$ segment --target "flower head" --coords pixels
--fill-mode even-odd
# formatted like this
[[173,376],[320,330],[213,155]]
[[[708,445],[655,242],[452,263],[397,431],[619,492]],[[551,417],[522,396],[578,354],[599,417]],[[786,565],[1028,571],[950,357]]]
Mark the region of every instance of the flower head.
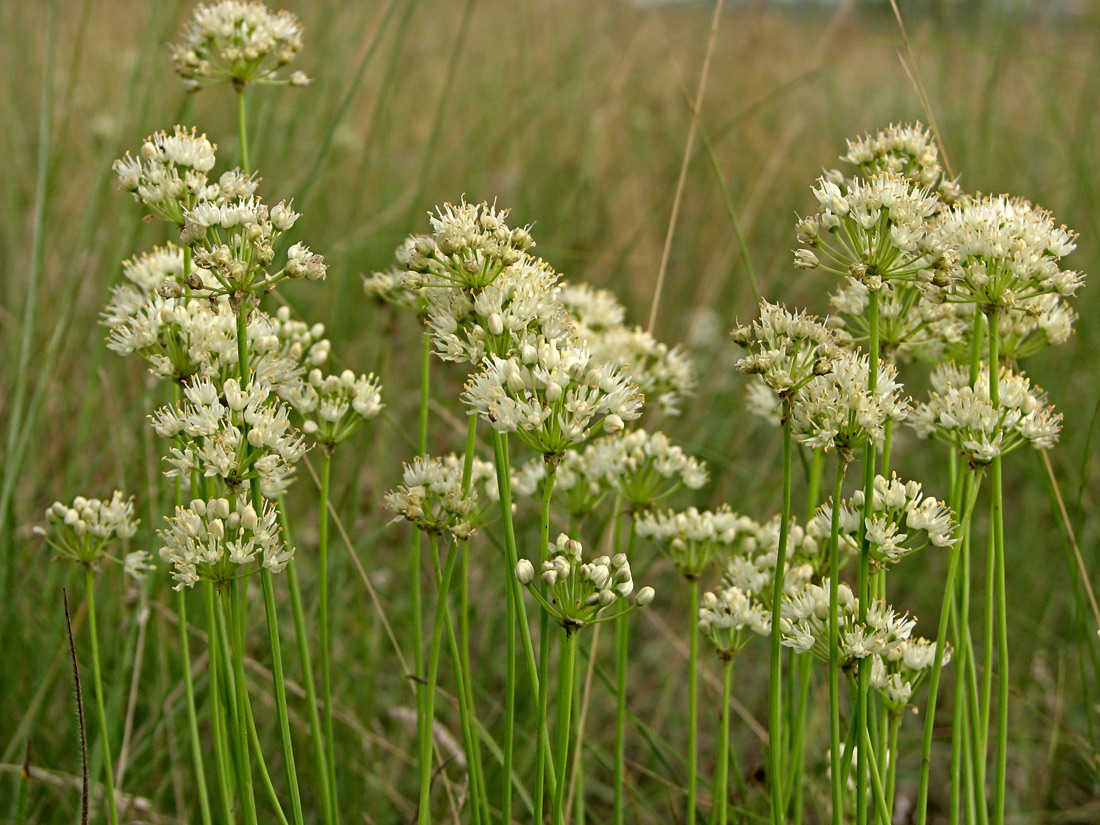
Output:
[[[36,528],[36,532],[44,535],[50,546],[57,551],[59,559],[64,559],[91,566],[96,566],[103,557],[112,558],[106,551],[111,544],[127,540],[135,534],[140,520],[134,517],[133,497],[125,498],[120,491],[115,491],[110,500],[77,496],[70,506],[56,501],[46,511],[47,530]],[[125,566],[126,571],[140,579],[146,553],[139,551],[128,555],[135,558]]]

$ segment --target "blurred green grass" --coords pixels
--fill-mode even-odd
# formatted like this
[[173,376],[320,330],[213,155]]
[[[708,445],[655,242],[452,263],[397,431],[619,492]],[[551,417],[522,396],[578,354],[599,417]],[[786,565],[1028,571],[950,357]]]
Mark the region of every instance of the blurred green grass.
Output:
[[[255,157],[266,199],[292,198],[305,215],[294,233],[331,263],[326,283],[288,286],[286,297],[305,317],[326,323],[341,365],[385,371],[392,421],[409,420],[415,404],[416,329],[362,297],[358,274],[390,266],[393,249],[408,232],[422,230],[432,205],[461,197],[510,205],[515,223],[533,223],[538,252],[569,278],[615,289],[641,323],[649,310],[710,17],[707,4],[642,8],[629,2],[287,2],[307,27],[300,67],[317,80],[309,89],[253,89]],[[0,290],[0,429],[26,447],[22,460],[5,445],[3,474],[10,483],[0,547],[0,632],[13,665],[0,678],[3,763],[18,761],[30,718],[37,763],[76,775],[75,736],[64,667],[48,664],[62,643],[58,583],[66,578],[28,531],[53,499],[119,488],[137,492],[150,529],[158,459],[144,416],[163,401],[139,365],[107,353],[97,316],[124,257],[167,239],[161,224],[140,224],[133,204],[115,189],[108,164],[152,131],[194,122],[231,154],[235,111],[225,89],[186,97],[171,70],[167,49],[192,3],[97,0],[32,3],[0,3],[3,159],[0,163],[0,231],[5,274]],[[721,21],[701,124],[729,189],[764,296],[824,313],[831,283],[790,266],[795,214],[812,208],[809,185],[844,149],[844,138],[923,115],[897,56],[901,40],[886,7],[850,3],[847,10],[731,3]],[[1087,273],[1100,272],[1097,202],[1100,10],[1062,20],[1005,15],[983,4],[903,4],[917,58],[954,170],[967,191],[1010,192],[1039,202],[1082,236],[1070,264]],[[1096,821],[1095,807],[1072,813],[1096,797],[1089,676],[1079,668],[1070,572],[1038,464],[1030,454],[1013,457],[1008,478],[1014,688],[1020,693],[1012,764],[1024,810],[1065,810],[1062,821]],[[754,312],[751,292],[715,171],[698,145],[689,173],[656,335],[697,345],[701,389],[672,433],[713,464],[711,498],[763,519],[774,512],[778,438],[745,415],[725,331]],[[1072,342],[1026,365],[1066,416],[1062,445],[1051,456],[1073,517],[1087,565],[1095,564],[1097,532],[1087,454],[1094,406],[1100,394],[1098,293],[1088,284],[1075,304],[1082,317]],[[349,582],[340,602],[344,627],[370,627],[345,638],[343,685],[364,739],[354,788],[390,789],[394,811],[402,811],[398,761],[379,767],[381,741],[408,736],[376,714],[401,688],[384,667],[389,650],[346,561]],[[373,541],[371,570],[397,618],[407,615],[399,535],[381,531],[380,492],[394,484],[407,451],[389,429],[378,443],[337,458],[337,503],[361,549]],[[912,561],[897,578],[901,606],[930,617],[940,560]],[[925,444],[903,441],[900,465],[934,491],[946,487]],[[187,780],[163,754],[142,767],[158,806]],[[18,392],[26,294],[35,272],[39,282],[23,399]],[[70,789],[37,797],[40,821],[59,821],[75,797]],[[53,42],[48,145],[38,139],[47,48]],[[638,711],[676,717],[675,678]],[[133,654],[136,629],[120,603],[116,661]],[[749,658],[743,701],[759,710],[759,661]],[[154,652],[154,685],[171,690],[166,654]],[[371,705],[357,706],[352,685],[377,685]],[[657,668],[668,653],[664,642],[638,654]],[[37,206],[43,216],[40,266],[32,250]],[[140,746],[154,749],[170,729],[153,726]],[[447,404],[462,377],[454,373],[435,397]],[[297,538],[300,549],[312,546],[308,522]]]

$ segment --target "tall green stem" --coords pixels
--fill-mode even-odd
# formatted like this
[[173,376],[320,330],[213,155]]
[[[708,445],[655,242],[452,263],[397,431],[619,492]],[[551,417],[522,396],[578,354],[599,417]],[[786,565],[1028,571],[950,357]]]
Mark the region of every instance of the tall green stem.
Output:
[[688,680],[689,702],[688,739],[688,776],[687,825],[696,825],[696,803],[698,764],[698,633],[699,607],[699,583],[697,577],[690,577],[689,582],[690,605],[689,622],[689,661]]
[[[543,823],[545,767],[546,761],[543,747],[547,737],[547,725],[550,637],[549,612],[540,609],[539,689],[537,698],[536,771],[536,786],[534,802],[534,822]],[[539,569],[548,560],[550,508],[554,489],[558,461],[555,455],[545,462],[546,476],[544,480],[539,523]],[[546,589],[540,579],[538,585],[545,597]]]
[[334,820],[339,820],[336,790],[334,730],[333,719],[329,631],[330,627],[328,589],[329,504],[331,464],[331,451],[323,448],[320,472],[318,562],[319,586],[320,654],[324,729],[326,748],[326,768],[328,772],[327,782],[331,792]]
[[[422,553],[423,534],[418,530],[413,530],[410,545],[410,553],[413,638],[414,677],[417,712],[417,731],[429,724],[424,712],[424,667],[423,642]],[[418,421],[417,455],[427,456],[428,429],[428,409],[430,400],[431,336],[426,329],[422,336],[420,386],[420,397]],[[430,770],[430,765],[421,764],[418,769],[422,772]]]
[[246,89],[242,84],[236,87],[238,130],[238,134],[241,170],[246,174],[250,174],[251,170],[249,155],[247,131],[246,100]]
[[190,642],[187,630],[187,610],[185,591],[181,590],[176,593],[179,638],[188,720],[188,727],[192,759],[195,773],[196,788],[203,825],[211,825],[212,819],[199,730],[191,669]]
[[566,626],[562,646],[562,650],[559,674],[559,684],[557,726],[557,765],[555,773],[559,779],[554,799],[553,822],[557,825],[565,825],[566,803],[566,788],[568,784],[565,780],[570,739],[570,717],[573,700],[574,673],[577,643],[575,630]]
[[221,636],[216,605],[214,586],[212,582],[203,582],[205,608],[208,622],[208,645],[209,697],[216,771],[221,802],[221,817],[223,822],[230,825],[236,821],[233,811],[233,794],[231,786],[229,760],[226,745],[227,724],[222,703],[222,692],[221,677],[224,655],[221,649]]
[[293,750],[293,742],[288,711],[279,632],[274,592],[273,576],[270,570],[262,569],[261,576],[269,638],[272,654],[272,674],[275,692],[276,707],[284,756],[285,769],[290,790],[292,815],[295,825],[303,825],[304,818]]
[[832,514],[829,550],[830,573],[829,662],[830,753],[831,759],[832,825],[842,825],[844,803],[840,737],[839,684],[840,665],[839,660],[839,529],[840,503],[847,462],[838,454],[832,501]]
[[244,611],[240,580],[230,582],[227,586],[230,598],[229,605],[223,604],[226,609],[226,620],[231,638],[230,648],[235,675],[236,705],[237,716],[235,730],[241,789],[242,808],[246,825],[258,825],[258,821],[252,775],[248,726],[249,705],[244,667]]
[[437,585],[437,602],[430,646],[424,704],[426,724],[419,732],[419,760],[421,767],[418,825],[428,825],[432,822],[430,799],[431,792],[432,762],[431,758],[435,695],[438,678],[440,651],[443,633],[447,594],[458,553],[454,551],[449,552],[445,568],[441,567],[437,535],[429,533],[429,543]]
[[[992,495],[991,514],[991,528],[994,539],[994,568],[987,573],[995,582],[996,619],[998,655],[998,696],[994,804],[994,822],[1001,825],[1004,821],[1008,721],[1009,677],[1009,659],[1005,578],[1005,548],[1003,526],[1002,456],[998,455],[993,458],[991,470]],[[994,409],[999,409],[999,312],[995,311],[989,315],[990,337],[990,399]]]
[[[625,725],[627,713],[627,682],[629,631],[629,614],[624,613],[615,617],[616,681],[616,713],[614,747],[615,752],[614,765],[614,825],[623,825],[625,821]],[[618,512],[621,502],[621,498],[616,501],[614,548],[616,554],[622,551],[621,538],[622,517]],[[633,559],[636,537],[634,513],[627,515],[630,521],[629,536],[626,554],[629,560]]]
[[723,666],[723,682],[722,701],[720,709],[720,726],[716,757],[716,763],[713,796],[714,800],[714,812],[711,818],[711,825],[727,825],[728,813],[728,782],[730,723],[730,708],[732,700],[733,654],[724,651],[721,655]]
[[769,696],[769,778],[772,795],[772,820],[775,825],[786,825],[786,804],[784,796],[785,774],[783,747],[782,661],[781,652],[780,617],[788,540],[790,528],[792,463],[791,400],[786,397],[783,402],[783,468],[781,518],[772,596],[772,622],[770,643]]
[[118,817],[113,773],[114,769],[110,741],[110,728],[108,723],[102,682],[95,601],[95,585],[94,574],[90,566],[86,570],[86,587],[89,630],[92,652],[93,681],[104,763],[104,771],[107,794],[108,818],[111,825],[118,825]]

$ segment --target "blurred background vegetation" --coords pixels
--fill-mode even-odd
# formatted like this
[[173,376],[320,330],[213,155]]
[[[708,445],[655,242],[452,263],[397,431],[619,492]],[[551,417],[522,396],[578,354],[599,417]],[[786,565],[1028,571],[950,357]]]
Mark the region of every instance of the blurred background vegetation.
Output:
[[[633,3],[608,0],[388,0],[308,3],[286,0],[306,27],[306,46],[296,65],[316,80],[308,89],[252,89],[254,158],[266,200],[292,199],[304,216],[293,232],[331,264],[325,284],[289,284],[283,292],[296,311],[327,326],[338,365],[384,373],[390,416],[336,459],[338,509],[392,620],[407,617],[403,528],[385,529],[379,494],[399,481],[400,463],[413,453],[401,426],[416,406],[417,329],[362,296],[360,274],[391,266],[393,249],[411,231],[424,231],[432,205],[463,197],[511,206],[513,223],[532,223],[538,253],[568,277],[615,290],[640,324],[649,312],[711,19],[710,3]],[[139,363],[109,354],[97,318],[125,257],[167,240],[163,224],[142,224],[134,203],[117,191],[109,164],[153,131],[192,122],[232,155],[236,112],[225,88],[188,97],[172,73],[167,48],[193,3],[176,0],[0,2],[0,241],[4,273],[0,287],[0,519],[0,637],[5,661],[0,680],[0,799],[6,798],[29,739],[34,764],[57,772],[33,792],[36,821],[71,821],[78,799],[79,763],[59,591],[69,576],[30,534],[50,501],[123,489],[137,494],[149,550],[162,508],[157,449],[145,416],[164,400]],[[795,216],[816,206],[809,188],[823,167],[836,167],[846,137],[925,117],[898,55],[903,43],[887,3],[726,3],[699,125],[719,171],[698,140],[688,174],[655,335],[691,347],[700,367],[700,390],[682,420],[664,422],[675,438],[712,464],[711,499],[763,520],[777,509],[778,436],[745,413],[727,330],[756,311],[722,185],[726,187],[764,296],[824,314],[833,283],[791,266]],[[1100,4],[903,3],[916,59],[953,168],[966,191],[1019,194],[1044,205],[1081,236],[1069,266],[1100,274]],[[1094,655],[1069,554],[1038,461],[1029,451],[1008,463],[1010,636],[1014,646],[1012,777],[1020,821],[1098,822]],[[367,794],[360,822],[407,820],[415,769],[401,761],[415,735],[395,721],[394,706],[410,701],[349,556],[340,604],[346,636],[337,694],[343,698],[349,788]],[[1091,436],[1100,388],[1100,291],[1088,284],[1075,304],[1082,317],[1068,346],[1036,356],[1026,368],[1066,416],[1062,442],[1050,456],[1087,565],[1097,563]],[[129,788],[148,799],[151,811],[174,811],[186,796],[187,760],[171,756],[179,708],[164,650],[150,645],[126,598],[145,604],[148,595],[116,583],[117,638],[109,655],[123,665],[143,651],[146,688],[134,714]],[[645,625],[656,641],[636,654],[658,673],[637,711],[665,728],[683,713],[663,631],[678,632],[679,621]],[[896,577],[898,607],[934,617],[942,558],[910,560]],[[946,495],[946,482],[927,443],[900,442],[897,464],[934,494]],[[440,370],[435,448],[453,448],[460,374]],[[739,663],[740,699],[760,719],[766,667],[761,646]],[[658,784],[640,808],[639,822],[668,815]],[[759,759],[759,741],[747,725],[738,732],[750,775]],[[116,713],[126,711],[130,684],[115,684]],[[294,540],[307,553],[315,540],[307,523]],[[305,513],[312,483],[305,472],[297,490]],[[924,369],[901,375],[918,393]]]

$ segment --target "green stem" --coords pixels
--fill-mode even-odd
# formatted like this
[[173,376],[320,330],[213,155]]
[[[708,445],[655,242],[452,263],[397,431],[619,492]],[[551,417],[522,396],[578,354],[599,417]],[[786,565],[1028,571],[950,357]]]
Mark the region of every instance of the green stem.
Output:
[[769,731],[768,738],[770,759],[769,778],[772,795],[772,820],[775,825],[786,825],[786,806],[784,796],[785,772],[783,748],[782,699],[782,672],[780,618],[787,549],[790,527],[792,459],[791,400],[785,397],[783,404],[783,471],[781,518],[772,596],[772,622],[770,644],[769,694]]
[[273,574],[267,569],[262,569],[261,576],[269,638],[272,654],[272,675],[274,684],[277,714],[278,718],[286,772],[290,789],[292,814],[295,825],[303,825],[304,819],[293,749],[293,743],[287,706],[281,647],[274,594]]
[[203,825],[211,825],[212,821],[204,764],[191,669],[190,643],[187,631],[187,612],[186,597],[183,590],[178,590],[177,595],[177,610],[179,639],[187,710],[190,745],[200,809]]
[[438,588],[437,603],[430,646],[424,704],[426,725],[418,731],[419,758],[421,767],[418,823],[428,825],[432,822],[430,800],[432,771],[431,766],[432,737],[434,724],[434,708],[441,644],[443,633],[447,594],[458,553],[453,551],[449,552],[445,567],[441,568],[437,535],[429,533],[429,544]]
[[886,802],[888,811],[892,813],[894,808],[898,754],[898,737],[902,718],[901,713],[892,711],[890,715],[889,728],[889,740],[887,753],[888,763],[888,776],[886,792]]
[[[992,495],[991,514],[991,528],[994,538],[994,568],[987,573],[995,582],[996,621],[998,654],[998,693],[994,804],[994,822],[1000,825],[1004,822],[1008,723],[1009,677],[1009,658],[1005,577],[1005,549],[1003,519],[1002,457],[998,455],[993,458],[991,472]],[[999,313],[995,312],[989,316],[990,336],[990,398],[994,409],[999,408]]]
[[847,462],[838,454],[832,501],[832,514],[829,550],[830,563],[829,670],[830,744],[831,765],[832,825],[843,825],[843,780],[841,766],[839,694],[840,653],[839,644],[839,529],[840,503]]
[[809,469],[807,485],[807,497],[805,515],[805,521],[808,522],[812,519],[820,500],[821,486],[825,465],[826,453],[822,448],[814,448]]
[[[413,530],[410,545],[410,556],[412,599],[414,678],[417,712],[417,731],[422,730],[427,724],[424,709],[424,686],[423,615],[422,578],[421,574],[423,534],[418,530]],[[422,335],[419,414],[418,425],[417,454],[424,457],[427,453],[428,429],[428,410],[430,398],[431,337],[426,330]],[[420,764],[419,769],[422,773],[430,770],[430,765]]]
[[[936,655],[931,672],[922,746],[917,807],[918,825],[923,825],[926,821],[931,762],[931,752],[934,729],[936,703],[943,664],[943,652],[945,648],[950,609],[955,597],[956,588],[955,583],[960,555],[969,532],[970,511],[976,494],[979,480],[971,471],[960,477],[960,495],[951,497],[960,504],[967,501],[967,509],[961,523],[959,540],[949,550],[948,568],[945,583],[936,640]],[[957,709],[955,723],[958,724]]]
[[331,790],[334,821],[339,821],[335,767],[335,754],[330,655],[330,627],[328,582],[329,516],[328,510],[330,489],[331,463],[331,452],[323,448],[320,475],[318,560],[319,582],[319,598],[320,648],[323,718],[326,752],[327,785]]
[[[326,825],[332,825],[334,818],[332,794],[326,763],[326,753],[311,659],[306,632],[304,611],[296,562],[292,561],[286,568],[300,664],[308,708],[311,740],[314,753],[316,780],[320,784],[322,795],[322,822]],[[280,501],[280,518],[284,535],[289,545],[288,523],[283,505]]]
[[223,822],[230,825],[236,821],[233,812],[233,801],[226,743],[227,724],[222,703],[221,669],[224,662],[215,597],[213,582],[203,582],[205,607],[208,623],[208,650],[209,696],[215,763],[222,807],[221,816]]
[[715,776],[713,793],[714,801],[714,812],[711,819],[711,825],[727,825],[728,811],[728,778],[730,727],[730,707],[732,699],[733,664],[733,654],[722,654],[723,668],[723,685],[718,746],[717,745]]
[[244,614],[241,590],[242,585],[239,580],[229,583],[228,588],[231,603],[225,606],[227,611],[226,620],[233,638],[230,646],[235,674],[236,703],[237,715],[235,735],[236,735],[239,760],[242,806],[246,825],[258,825],[258,821],[252,776],[248,726],[249,705],[244,667]]
[[246,107],[246,88],[242,85],[236,86],[239,149],[241,170],[246,174],[250,174],[251,170],[248,147]]
[[[625,817],[625,727],[627,712],[627,685],[629,630],[629,613],[622,613],[615,618],[616,680],[616,712],[614,750],[614,825],[624,825]],[[614,549],[616,554],[622,550],[621,540],[622,518],[618,511],[621,506],[621,497],[616,502]],[[634,513],[628,515],[630,522],[627,556],[629,561],[633,557],[636,538]]]
[[113,774],[114,769],[110,743],[110,729],[107,718],[102,681],[95,602],[95,583],[93,570],[89,565],[86,569],[86,588],[88,607],[88,620],[92,654],[93,683],[100,728],[100,738],[102,745],[109,822],[113,825],[119,825]]
[[809,703],[809,691],[811,683],[813,657],[808,655],[800,655],[796,657],[799,670],[799,697],[794,724],[794,734],[789,762],[792,773],[788,776],[789,796],[792,810],[791,821],[792,825],[801,825],[803,810],[803,795],[802,780],[804,768],[804,746],[806,727],[806,713]]
[[687,825],[696,825],[696,804],[698,761],[698,633],[699,599],[699,585],[698,578],[689,578],[690,609],[689,618],[689,662],[688,679],[689,701],[688,736],[688,778]]
[[[477,732],[472,709],[472,695],[462,674],[457,673],[457,693],[460,721],[467,758],[467,769],[471,809],[474,825],[478,825],[483,822],[488,825],[487,811],[483,819],[484,787],[480,778],[480,763],[474,760],[480,758],[476,749]],[[461,655],[449,608],[445,604],[444,623],[450,654],[454,663],[461,663]],[[460,549],[464,551],[469,543],[464,541]]]
[[[543,823],[545,768],[547,759],[544,750],[547,734],[550,635],[549,612],[540,610],[539,688],[537,698],[537,719],[535,776],[536,784],[534,803],[534,822]],[[546,476],[544,480],[539,523],[539,569],[548,560],[550,507],[553,495],[557,468],[557,458],[545,462]],[[539,578],[538,587],[545,598],[546,589]]]
[[553,822],[557,825],[565,825],[566,803],[566,788],[568,784],[565,780],[570,739],[570,717],[573,699],[574,673],[577,643],[575,632],[567,627],[562,642],[562,652],[560,665],[557,728],[557,761],[556,774],[559,778],[554,799]]

